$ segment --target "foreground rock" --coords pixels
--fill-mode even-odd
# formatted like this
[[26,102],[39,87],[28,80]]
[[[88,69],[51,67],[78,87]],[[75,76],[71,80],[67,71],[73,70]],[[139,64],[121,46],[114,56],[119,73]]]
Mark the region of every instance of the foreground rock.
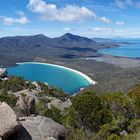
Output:
[[6,69],[7,68],[0,68],[0,78],[4,78],[7,77],[8,73]]
[[[24,133],[21,133],[20,131],[20,137],[22,137],[22,140],[32,140],[30,139],[35,140],[64,140],[66,136],[67,131],[66,131],[65,127],[53,121],[52,119],[40,116],[36,116],[38,117],[24,117],[20,118],[22,124],[24,128],[28,133],[28,135]],[[30,137],[28,136],[29,134],[30,136]]]
[[7,138],[9,136],[14,133],[19,129],[20,125],[19,121],[18,121],[17,117],[14,112],[12,108],[7,104],[4,102],[0,102],[0,137],[3,139]]

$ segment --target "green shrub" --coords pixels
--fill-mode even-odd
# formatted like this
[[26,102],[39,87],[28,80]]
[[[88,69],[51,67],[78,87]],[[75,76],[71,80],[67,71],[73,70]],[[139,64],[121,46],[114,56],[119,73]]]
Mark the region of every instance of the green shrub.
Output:
[[9,90],[13,92],[15,92],[25,89],[27,87],[26,82],[26,81],[21,78],[15,76],[11,76],[8,80],[2,82],[2,85],[1,85],[3,89],[8,91]]
[[9,94],[5,92],[4,92],[0,94],[0,101],[2,102],[6,102],[9,106],[13,107],[16,106],[16,105],[18,98],[15,96],[11,94]]
[[81,124],[79,116],[73,107],[69,109],[65,109],[63,112],[62,124],[66,127],[70,129],[80,128],[81,126]]
[[53,106],[52,105],[51,109],[46,109],[45,113],[44,111],[44,116],[50,118],[51,118],[58,123],[61,123],[62,122],[62,118],[61,111],[57,108]]
[[133,103],[134,111],[136,117],[137,115],[137,118],[140,118],[140,84],[137,84],[135,85],[130,89],[128,94],[131,99]]
[[108,140],[121,140],[121,137],[115,134],[110,135],[107,139]]
[[36,88],[36,86],[30,82],[29,83],[28,81],[27,86],[30,91],[32,90],[35,90]]
[[111,111],[112,116],[117,118],[119,116],[123,116],[127,119],[130,120],[134,118],[134,110],[133,103],[129,97],[129,96],[126,95],[122,93],[117,92],[119,93],[107,93],[99,96],[99,97],[101,100],[103,104],[103,106]]
[[88,92],[74,96],[72,100],[73,104],[73,106],[79,116],[80,120],[81,118],[81,124],[82,122],[81,126],[84,127],[86,128],[84,129],[90,129],[91,131],[95,131],[95,132],[99,130],[100,125],[102,125],[111,121],[112,119],[110,112],[105,108],[104,107],[101,102],[101,100],[97,97],[95,93],[91,92]]
[[84,131],[81,129],[73,129],[75,130],[71,131],[67,137],[67,140],[87,140],[87,138]]
[[47,111],[46,104],[50,101],[46,99],[40,99],[40,100],[35,106],[35,110],[36,114],[43,116],[45,115],[46,109]]

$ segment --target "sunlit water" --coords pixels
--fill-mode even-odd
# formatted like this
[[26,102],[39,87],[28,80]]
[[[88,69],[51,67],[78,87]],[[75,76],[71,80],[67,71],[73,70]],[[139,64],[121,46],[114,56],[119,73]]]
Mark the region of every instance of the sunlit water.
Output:
[[[120,43],[120,47],[108,48],[99,50],[99,53],[107,54],[117,56],[129,57],[134,58],[140,58],[140,39],[119,39],[121,40],[117,39],[119,40],[113,40],[116,42],[120,42],[122,43]],[[122,42],[123,42],[127,42],[131,44],[123,43]]]
[[47,82],[50,86],[60,88],[66,92],[70,94],[73,94],[81,88],[85,87],[89,85],[90,85],[89,81],[88,81],[83,77],[81,75],[67,69],[51,65],[38,63],[22,63],[17,66],[8,68],[8,71],[9,75],[14,75],[18,76],[23,77],[27,80],[36,81]]

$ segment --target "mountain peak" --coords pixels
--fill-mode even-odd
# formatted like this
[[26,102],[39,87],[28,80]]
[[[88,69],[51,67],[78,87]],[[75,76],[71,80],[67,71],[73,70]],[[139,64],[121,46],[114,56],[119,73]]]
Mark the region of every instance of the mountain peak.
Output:
[[79,41],[77,42],[81,41],[92,42],[92,40],[88,38],[77,35],[74,35],[70,33],[67,33],[62,36],[61,37],[61,38],[66,39],[72,41]]
[[70,33],[66,33],[62,36],[76,36]]
[[32,36],[38,39],[48,40],[51,39],[43,34],[39,34]]
[[36,34],[38,35],[33,35],[36,37],[47,37],[43,34]]

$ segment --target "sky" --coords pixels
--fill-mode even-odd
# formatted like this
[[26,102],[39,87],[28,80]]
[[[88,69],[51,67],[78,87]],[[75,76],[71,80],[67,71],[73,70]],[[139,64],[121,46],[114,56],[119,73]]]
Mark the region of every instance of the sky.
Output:
[[0,5],[0,37],[7,36],[24,35],[28,35],[43,34],[49,37],[55,37],[60,36],[68,32],[74,34],[83,36],[91,38],[95,37],[108,38],[116,37],[131,38],[140,38],[140,0],[0,0],[1,4]]

